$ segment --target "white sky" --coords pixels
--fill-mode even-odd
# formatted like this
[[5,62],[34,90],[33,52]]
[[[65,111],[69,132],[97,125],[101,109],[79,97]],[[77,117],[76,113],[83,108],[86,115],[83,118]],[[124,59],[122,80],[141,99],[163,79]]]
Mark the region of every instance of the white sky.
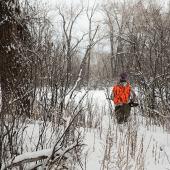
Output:
[[[82,4],[83,4],[84,7],[87,7],[88,3],[91,7],[95,4],[99,6],[101,6],[101,4],[107,4],[108,1],[116,2],[114,1],[121,2],[133,2],[137,0],[29,0],[36,3],[40,2],[40,4],[45,3],[47,8],[50,10],[50,14],[51,18],[54,22],[56,22],[57,12],[57,6],[65,6],[63,7],[69,6],[70,8],[71,4],[75,9],[81,8]],[[84,12],[84,16],[83,17],[79,17],[77,28],[77,30],[84,31],[86,31],[88,28],[88,22],[87,18]],[[170,2],[170,0],[143,0],[146,2],[151,2],[151,1],[155,2],[155,1],[159,3],[166,8],[168,6],[168,2]],[[100,20],[102,19],[102,14],[100,12],[96,12],[94,18],[94,19],[99,21]]]
[[[89,6],[91,7],[95,4],[99,6],[100,7],[104,2],[106,5],[107,1],[114,1],[123,2],[124,0],[30,0],[30,1],[42,4],[45,3],[47,8],[50,11],[49,14],[50,19],[53,23],[56,35],[58,33],[62,34],[61,33],[60,29],[61,25],[59,21],[61,20],[61,17],[59,18],[57,7],[58,6],[65,8],[66,8],[66,6],[70,7],[72,5],[75,10],[80,9],[83,3],[84,8],[85,7],[87,7],[89,2]],[[85,12],[77,19],[76,23],[73,28],[73,37],[76,38],[80,38],[83,34],[88,32],[88,21]],[[95,12],[94,19],[96,21],[94,25],[94,27],[95,29],[97,24],[98,25],[102,26],[101,22],[103,22],[103,16],[99,10]],[[154,2],[156,1],[161,4],[161,6],[167,7],[168,5],[169,0],[153,0]],[[105,48],[104,47],[107,49],[104,51],[108,51],[108,45],[105,45],[105,46],[101,48]],[[137,1],[135,0],[125,0],[125,2],[129,1],[132,2]],[[62,13],[67,12],[65,11],[67,10],[63,9]],[[146,0],[144,1],[151,2],[151,0],[150,0]],[[104,45],[105,44],[109,44],[105,41]],[[99,34],[102,34],[102,30],[101,33]],[[102,27],[101,30],[103,29]]]

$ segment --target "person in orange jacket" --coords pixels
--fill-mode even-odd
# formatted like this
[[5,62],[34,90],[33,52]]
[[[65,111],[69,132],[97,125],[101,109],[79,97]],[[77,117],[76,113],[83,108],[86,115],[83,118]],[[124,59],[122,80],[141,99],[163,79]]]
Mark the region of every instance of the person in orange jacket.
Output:
[[120,76],[120,79],[118,83],[117,84],[113,86],[112,90],[111,99],[113,100],[115,107],[115,114],[118,124],[120,124],[126,122],[127,122],[128,119],[130,115],[131,107],[132,107],[134,102],[136,99],[136,95],[134,91],[133,91],[131,86],[128,80],[128,77],[126,73],[122,73]]

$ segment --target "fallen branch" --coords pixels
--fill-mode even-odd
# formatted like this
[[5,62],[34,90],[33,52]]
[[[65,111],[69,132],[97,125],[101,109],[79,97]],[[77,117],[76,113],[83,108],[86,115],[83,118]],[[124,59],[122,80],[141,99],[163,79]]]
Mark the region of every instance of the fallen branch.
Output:
[[33,152],[28,152],[17,156],[8,162],[6,165],[2,166],[1,170],[6,170],[10,168],[10,169],[16,166],[18,166],[24,163],[34,162],[37,161],[45,159],[47,159],[50,154],[51,154],[52,150],[53,149],[44,149],[44,150]]

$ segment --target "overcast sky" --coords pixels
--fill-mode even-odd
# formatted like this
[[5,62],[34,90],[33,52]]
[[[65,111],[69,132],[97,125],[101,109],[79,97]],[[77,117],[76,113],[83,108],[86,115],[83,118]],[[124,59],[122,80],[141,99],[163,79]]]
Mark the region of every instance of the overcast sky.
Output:
[[[80,8],[83,3],[84,8],[85,7],[86,7],[88,3],[91,8],[94,4],[94,3],[99,6],[101,6],[101,4],[107,4],[108,1],[112,1],[115,2],[115,1],[119,2],[123,1],[122,2],[126,1],[133,2],[137,0],[30,0],[35,2],[39,1],[41,3],[39,4],[46,3],[47,8],[49,8],[50,12],[50,16],[53,21],[56,22],[57,12],[57,6],[68,6],[72,5],[76,9]],[[88,21],[86,16],[81,16],[77,22],[78,22],[77,29],[81,31],[84,31],[88,29]],[[152,0],[154,2],[156,1],[162,5],[160,6],[162,6],[166,8],[168,5],[168,3],[170,0]],[[100,21],[102,19],[102,15],[101,12],[96,12],[94,18],[95,20]],[[149,2],[151,2],[151,0],[144,0],[144,1]]]
[[[114,1],[121,2],[128,2],[126,1],[133,2],[137,0],[29,0],[31,1],[40,2],[40,4],[45,3],[46,3],[46,7],[49,8],[50,12],[49,16],[50,16],[53,21],[56,22],[57,12],[57,6],[64,6],[65,8],[66,4],[68,6],[72,5],[76,9],[81,8],[82,4],[83,4],[84,7],[86,7],[88,3],[91,8],[94,4],[101,6],[101,4],[107,4],[108,1],[116,2]],[[77,29],[81,31],[84,31],[88,29],[88,21],[86,16],[81,16],[77,22],[79,23]],[[154,3],[155,1],[161,4],[161,6],[165,7],[165,9],[168,5],[168,3],[170,0],[152,0]],[[95,20],[100,21],[102,19],[102,15],[101,12],[96,12],[94,18]],[[143,1],[150,2],[151,2],[151,0],[145,0]]]
[[[66,6],[70,7],[72,5],[75,10],[80,9],[83,3],[84,8],[85,7],[87,7],[88,3],[91,8],[94,4],[95,4],[99,6],[100,8],[101,4],[107,4],[107,1],[111,1],[109,0],[31,0],[29,1],[35,2],[41,4],[45,3],[46,8],[50,10],[49,14],[50,20],[51,20],[54,26],[55,31],[54,33],[55,35],[55,32],[57,37],[57,33],[61,33],[61,31],[58,31],[61,25],[59,21],[61,20],[61,16],[60,19],[58,13],[57,9],[57,6],[61,6],[65,8]],[[76,24],[74,25],[73,32],[73,36],[76,40],[76,38],[80,38],[83,34],[88,32],[88,22],[86,14],[85,15],[85,11],[84,14],[80,16],[77,20]],[[97,21],[94,25],[95,25],[94,28],[98,25],[102,26],[101,22],[103,22],[103,16],[101,12],[99,10],[95,12],[94,20]],[[166,8],[168,5],[169,0],[153,0],[153,2],[157,1],[159,3],[164,7]],[[124,1],[124,0],[112,0],[113,2],[117,1],[119,2]],[[126,2],[128,1],[133,2],[137,0],[135,0],[125,0],[125,1]],[[108,45],[105,46],[107,52],[109,50],[108,47]],[[150,0],[146,0],[144,1],[151,2],[151,0]],[[61,11],[63,12],[67,11],[65,10]],[[104,44],[106,43],[107,44],[106,40],[104,43]],[[101,32],[100,34],[102,34],[102,31]],[[102,28],[100,29],[102,30]],[[104,46],[103,47],[104,49]]]

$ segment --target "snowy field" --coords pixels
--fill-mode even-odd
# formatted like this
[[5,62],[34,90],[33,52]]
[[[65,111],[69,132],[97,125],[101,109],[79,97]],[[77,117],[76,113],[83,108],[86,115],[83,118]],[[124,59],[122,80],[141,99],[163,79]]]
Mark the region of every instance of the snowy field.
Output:
[[[78,131],[81,132],[85,146],[83,152],[81,156],[82,162],[82,167],[76,165],[75,170],[146,170],[170,170],[170,135],[168,131],[162,127],[159,127],[155,125],[151,125],[150,120],[141,116],[137,108],[132,108],[131,115],[127,124],[121,125],[118,126],[113,116],[112,110],[114,109],[112,102],[106,99],[106,90],[92,90],[88,92],[83,103],[87,108],[86,114],[86,122],[90,121],[88,120],[91,114],[91,126],[78,127]],[[44,126],[43,121],[33,121],[27,125],[25,132],[22,137],[24,144],[23,150],[30,153],[30,156],[28,154],[16,157],[16,159],[23,159],[23,156],[29,157],[27,156],[33,157],[36,150],[43,150],[44,154],[48,156],[55,141],[61,134],[64,127],[61,127],[60,131],[56,132],[55,127],[49,122]],[[37,145],[42,130],[44,131],[43,135],[41,139],[46,147],[40,148],[42,147]],[[82,96],[84,95],[85,91],[81,91],[76,95],[75,100],[78,103]],[[36,154],[43,154],[40,152],[36,152]]]
[[87,146],[84,151],[85,155],[86,163],[85,169],[90,170],[141,170],[170,170],[170,136],[169,132],[160,127],[153,125],[148,125],[150,124],[146,118],[141,117],[139,113],[136,108],[132,108],[132,112],[130,120],[128,124],[120,126],[117,125],[114,120],[111,116],[109,108],[109,102],[106,98],[104,90],[96,91],[90,91],[88,97],[93,96],[94,105],[97,109],[98,114],[96,118],[100,118],[101,121],[99,126],[96,128],[87,130],[84,141]]

